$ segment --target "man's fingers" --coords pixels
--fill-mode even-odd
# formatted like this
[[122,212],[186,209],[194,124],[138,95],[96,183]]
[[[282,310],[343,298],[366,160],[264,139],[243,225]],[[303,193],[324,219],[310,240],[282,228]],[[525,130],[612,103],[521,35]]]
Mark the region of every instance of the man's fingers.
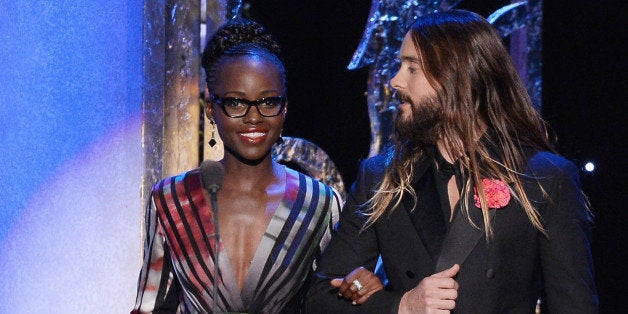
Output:
[[342,278],[334,278],[336,279],[332,279],[331,282],[330,282],[333,287],[338,288],[339,288],[342,283],[344,279]]
[[453,278],[443,277],[434,277],[426,277],[418,284],[422,286],[425,291],[445,289],[451,289],[458,290],[458,284]]
[[453,300],[457,299],[458,294],[457,290],[453,289],[437,289],[439,290],[431,291],[425,295],[428,296],[432,299],[445,300]]
[[430,308],[434,309],[447,310],[451,310],[455,308],[455,301],[453,300],[427,300],[426,305]]

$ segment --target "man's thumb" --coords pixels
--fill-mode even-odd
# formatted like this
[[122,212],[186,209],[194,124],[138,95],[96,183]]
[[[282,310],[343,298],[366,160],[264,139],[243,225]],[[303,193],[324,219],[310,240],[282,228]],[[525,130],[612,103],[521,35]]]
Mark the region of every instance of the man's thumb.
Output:
[[452,278],[458,273],[460,269],[460,265],[458,264],[454,264],[453,266],[440,272],[435,274],[435,276],[439,277],[443,277]]

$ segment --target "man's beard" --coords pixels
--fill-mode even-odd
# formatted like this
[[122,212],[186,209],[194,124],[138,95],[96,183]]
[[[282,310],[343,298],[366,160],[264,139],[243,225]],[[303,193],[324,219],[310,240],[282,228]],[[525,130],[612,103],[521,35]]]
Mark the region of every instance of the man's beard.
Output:
[[395,122],[395,130],[396,140],[401,144],[407,148],[414,149],[430,145],[435,145],[440,135],[440,128],[443,121],[443,113],[442,106],[433,98],[424,97],[414,102],[406,95],[398,93],[397,97],[403,102],[407,102],[411,104],[410,108],[410,116],[404,117],[402,113],[398,113]]

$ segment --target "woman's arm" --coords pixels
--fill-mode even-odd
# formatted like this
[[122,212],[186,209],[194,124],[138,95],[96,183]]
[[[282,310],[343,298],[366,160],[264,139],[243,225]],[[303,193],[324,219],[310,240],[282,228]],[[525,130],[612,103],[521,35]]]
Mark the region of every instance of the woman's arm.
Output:
[[339,297],[337,288],[332,285],[331,281],[336,278],[344,278],[358,267],[363,267],[371,272],[374,270],[379,254],[378,240],[373,226],[363,230],[365,218],[360,211],[376,187],[377,178],[367,173],[367,160],[361,165],[357,180],[353,185],[340,215],[340,219],[337,230],[333,231],[331,241],[319,260],[318,267],[312,278],[305,304],[305,311],[311,313],[336,313],[340,312],[347,313],[355,312],[366,313],[386,313],[391,311],[395,312],[402,294],[388,291],[380,291],[373,293],[361,306],[353,306],[352,302]]
[[151,194],[151,201],[146,211],[144,226],[145,230],[145,237],[143,262],[138,281],[136,303],[134,308],[131,313],[149,313],[160,310],[160,313],[176,313],[179,305],[180,287],[173,270],[170,257],[169,250],[166,243],[162,227],[157,218],[155,205]]
[[338,278],[331,280],[330,284],[338,289],[338,296],[351,301],[353,305],[359,305],[364,303],[370,296],[376,292],[383,290],[384,287],[380,279],[372,272],[362,267],[358,267],[350,273],[345,278]]

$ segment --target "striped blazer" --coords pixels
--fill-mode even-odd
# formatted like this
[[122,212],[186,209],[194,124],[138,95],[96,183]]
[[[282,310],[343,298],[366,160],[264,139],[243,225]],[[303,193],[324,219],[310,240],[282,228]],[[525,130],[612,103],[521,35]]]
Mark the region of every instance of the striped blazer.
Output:
[[[214,265],[216,256],[213,217],[210,203],[204,196],[199,168],[174,177],[167,178],[154,185],[145,217],[145,231],[144,262],[140,273],[135,307],[131,313],[148,313],[152,312],[169,313],[213,313],[215,273]],[[242,290],[238,289],[228,256],[222,253],[224,247],[219,245],[217,301],[218,312],[280,313],[287,310],[288,306],[298,306],[303,284],[315,264],[315,259],[330,240],[330,232],[338,218],[342,200],[334,189],[299,172],[286,168],[286,186],[283,198],[269,224],[256,252]]]

